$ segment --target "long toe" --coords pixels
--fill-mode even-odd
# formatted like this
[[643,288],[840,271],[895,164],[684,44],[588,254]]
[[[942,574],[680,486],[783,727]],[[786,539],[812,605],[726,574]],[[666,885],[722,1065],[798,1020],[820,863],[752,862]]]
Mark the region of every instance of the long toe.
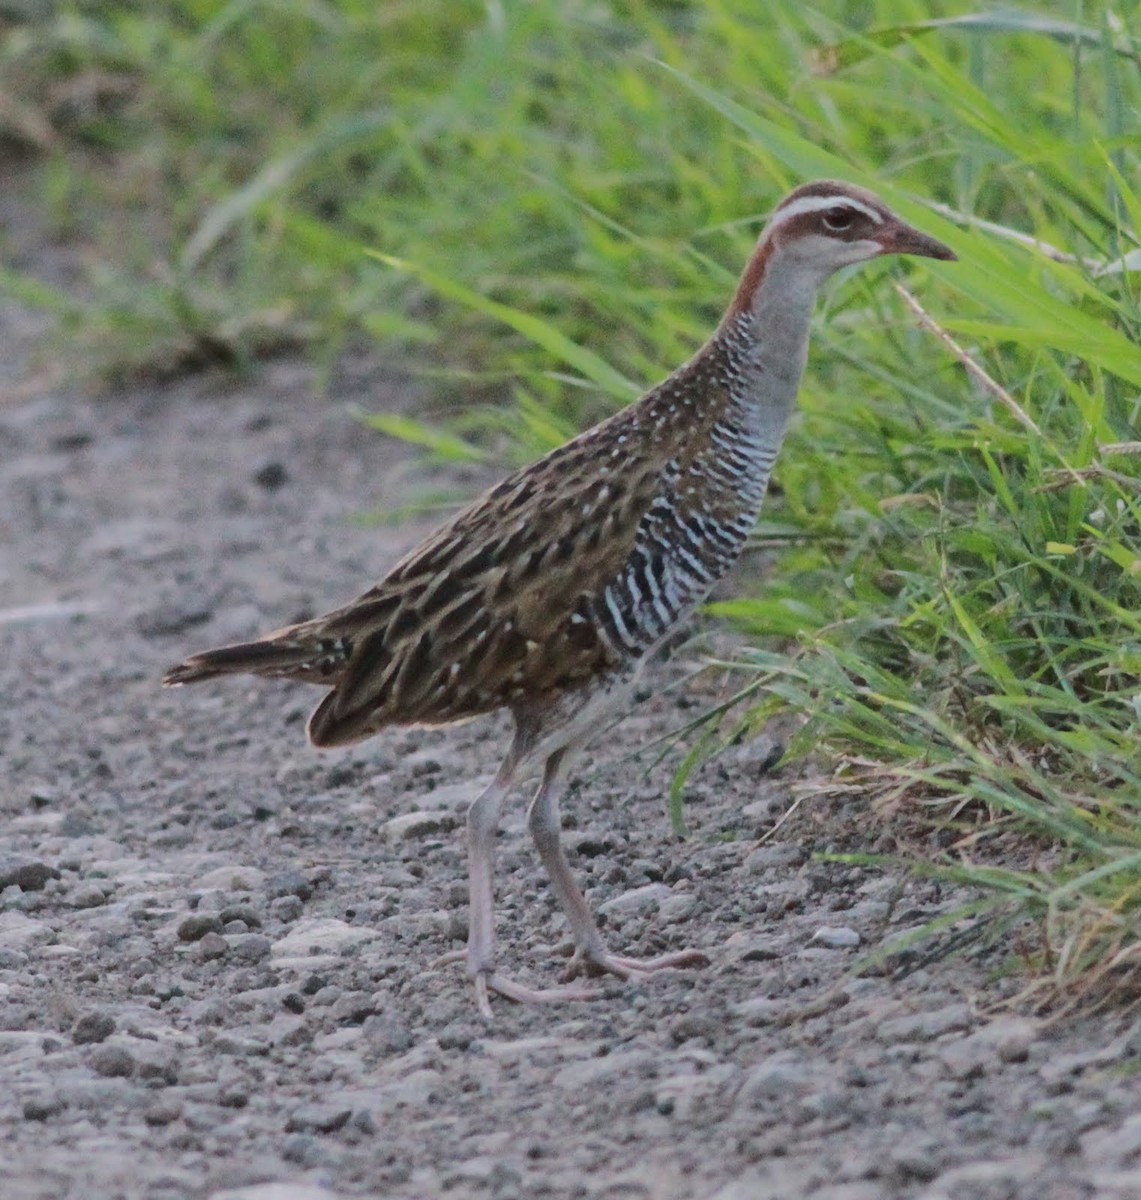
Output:
[[674,969],[698,969],[709,965],[711,960],[704,952],[696,949],[687,949],[645,959],[617,955],[604,951],[590,951],[573,956],[563,980],[571,980],[582,974],[592,975],[613,974],[624,980],[635,980],[659,971]]
[[492,1014],[488,998],[488,993],[495,993],[519,1004],[547,1004],[580,1001],[591,1001],[605,997],[605,991],[596,987],[580,986],[566,986],[540,989],[529,987],[501,974],[493,973],[476,975],[475,980],[477,1006],[484,1019],[490,1019]]

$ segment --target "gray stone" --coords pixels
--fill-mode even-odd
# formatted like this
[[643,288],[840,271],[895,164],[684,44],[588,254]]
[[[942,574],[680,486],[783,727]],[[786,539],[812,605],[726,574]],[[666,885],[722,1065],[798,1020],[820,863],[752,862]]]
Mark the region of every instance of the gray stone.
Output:
[[273,943],[273,958],[301,957],[313,954],[326,954],[339,955],[347,948],[374,940],[380,936],[380,932],[373,928],[351,925],[337,918],[311,918],[298,922],[290,932]]
[[201,940],[207,933],[220,933],[223,927],[223,922],[217,914],[196,912],[184,918],[179,924],[177,930],[177,936],[182,942],[192,943]]
[[812,935],[811,942],[828,948],[839,949],[845,949],[858,947],[862,941],[860,935],[856,930],[842,926],[822,926]]
[[884,1193],[882,1188],[878,1183],[864,1182],[851,1182],[834,1185],[827,1185],[812,1193],[812,1200],[884,1200]]
[[265,872],[255,867],[243,864],[228,864],[208,871],[194,881],[194,888],[198,891],[209,891],[242,892],[255,891],[264,886],[266,877]]
[[409,1028],[400,1017],[381,1011],[363,1021],[362,1034],[375,1049],[386,1055],[402,1053],[413,1046],[415,1039]]
[[87,814],[75,810],[71,810],[64,813],[57,831],[61,837],[72,838],[87,837],[98,831],[95,823]]
[[690,918],[700,908],[700,902],[697,896],[690,893],[672,894],[661,900],[658,909],[658,916],[661,924],[670,924],[682,922]]
[[416,811],[400,815],[385,822],[380,829],[381,836],[391,842],[417,839],[448,832],[455,828],[456,822],[455,817],[444,809],[432,811],[428,810]]
[[270,905],[270,913],[273,918],[285,924],[291,923],[299,918],[304,910],[303,903],[299,897],[292,895],[274,898]]
[[72,1028],[72,1039],[77,1044],[95,1044],[103,1042],[115,1031],[116,1025],[115,1019],[109,1014],[101,1011],[91,1011],[80,1016]]
[[1020,1063],[1028,1060],[1030,1048],[1037,1036],[1038,1028],[1036,1023],[1025,1019],[1012,1018],[995,1022],[987,1029],[999,1060],[1006,1063]]
[[313,886],[309,879],[300,871],[295,869],[288,869],[274,874],[266,881],[266,891],[271,899],[287,896],[295,896],[304,901],[309,900],[313,893]]
[[661,903],[674,895],[669,886],[661,883],[652,883],[622,893],[606,901],[598,906],[598,913],[608,916],[625,916],[649,913],[657,909]]
[[943,1172],[934,1183],[931,1189],[920,1194],[920,1200],[941,1200],[944,1196],[957,1200],[964,1197],[973,1197],[993,1191],[997,1196],[1010,1197],[1023,1194],[1018,1187],[1027,1183],[1042,1171],[1045,1159],[1041,1154],[1028,1151],[1008,1158],[971,1162]]
[[938,1152],[938,1143],[935,1139],[920,1135],[910,1135],[890,1148],[888,1152],[888,1164],[892,1175],[901,1182],[917,1181],[926,1182],[936,1178],[941,1170]]
[[463,814],[491,782],[494,776],[486,775],[472,779],[440,784],[431,791],[420,796],[419,801],[425,809],[447,810],[457,814]]
[[1026,1061],[1031,1043],[1036,1035],[1036,1025],[1031,1021],[1019,1018],[1010,1018],[995,1021],[966,1036],[950,1040],[939,1047],[939,1056],[951,1078],[968,1079],[981,1075],[998,1063],[1014,1063]]
[[695,1116],[699,1116],[707,1105],[723,1092],[740,1071],[735,1065],[723,1063],[699,1073],[692,1071],[666,1077],[653,1083],[651,1095],[654,1107],[659,1114],[672,1116],[683,1122],[688,1122]]
[[315,1132],[326,1133],[338,1130],[345,1126],[352,1115],[352,1107],[331,1102],[327,1104],[307,1104],[293,1111],[286,1124],[286,1132]]
[[1141,1156],[1141,1112],[1127,1117],[1117,1129],[1092,1129],[1081,1136],[1081,1149],[1086,1160],[1102,1167],[1134,1167]]
[[211,1192],[207,1200],[341,1200],[339,1195],[320,1185],[301,1182],[280,1181],[263,1183]]
[[230,939],[230,952],[236,960],[248,963],[257,963],[269,957],[272,951],[273,943],[270,938],[261,934],[250,933],[246,934],[232,935]]
[[49,880],[60,879],[61,873],[57,868],[40,860],[22,856],[11,855],[0,858],[0,890],[10,886],[17,886],[24,892],[36,892],[42,890]]
[[939,1046],[938,1051],[939,1058],[949,1076],[959,1080],[967,1080],[981,1076],[985,1073],[988,1063],[993,1063],[995,1056],[993,1050],[977,1042],[971,1036],[954,1039]]
[[876,1039],[887,1044],[902,1042],[925,1042],[952,1032],[957,1032],[969,1029],[972,1023],[970,1008],[964,1003],[955,1003],[942,1008],[891,1018],[881,1022],[876,1030]]
[[68,901],[75,909],[89,909],[103,906],[106,902],[107,897],[102,887],[94,883],[81,883],[68,894]]
[[1077,1076],[1092,1068],[1100,1068],[1112,1066],[1130,1055],[1130,1033],[1126,1034],[1100,1046],[1085,1050],[1050,1056],[1038,1070],[1044,1083],[1051,1084]]
[[144,1122],[153,1127],[161,1127],[166,1126],[179,1119],[183,1111],[183,1104],[177,1097],[169,1096],[160,1096],[149,1104],[143,1113]]
[[593,1087],[605,1086],[607,1081],[620,1078],[626,1081],[649,1074],[659,1056],[644,1050],[619,1051],[600,1057],[573,1061],[562,1067],[554,1076],[552,1082],[555,1088],[571,1092],[588,1091]]
[[229,950],[229,945],[224,936],[215,932],[209,932],[202,937],[197,946],[197,953],[199,958],[204,961],[208,961],[225,957]]
[[45,1121],[63,1112],[67,1107],[67,1100],[57,1092],[46,1092],[26,1099],[23,1104],[22,1109],[24,1120]]
[[740,1106],[765,1108],[774,1100],[806,1092],[812,1081],[812,1075],[799,1057],[787,1051],[779,1051],[749,1068],[739,1090],[737,1100]]
[[776,1023],[788,1010],[788,1002],[775,1000],[767,997],[755,997],[731,1006],[731,1012],[751,1027],[760,1027]]
[[25,952],[29,947],[52,941],[54,936],[49,926],[44,922],[21,913],[8,911],[0,914],[0,948]]
[[374,993],[362,991],[351,991],[340,995],[333,1003],[331,1013],[333,1020],[340,1024],[361,1024],[376,1011],[376,1001]]
[[234,921],[242,921],[249,929],[256,929],[261,927],[262,922],[257,912],[253,906],[247,903],[239,903],[225,906],[218,914],[219,918],[224,925]]
[[1141,1195],[1141,1169],[1119,1171],[1097,1171],[1093,1173],[1090,1182],[1097,1189],[1096,1200],[1137,1200]]
[[106,1078],[128,1077],[134,1073],[135,1061],[132,1055],[124,1046],[112,1044],[99,1046],[92,1056],[91,1061],[92,1067],[97,1074]]
[[747,856],[744,862],[745,871],[756,873],[761,873],[773,870],[790,870],[800,866],[807,860],[807,855],[802,846],[785,843],[775,843],[758,847]]

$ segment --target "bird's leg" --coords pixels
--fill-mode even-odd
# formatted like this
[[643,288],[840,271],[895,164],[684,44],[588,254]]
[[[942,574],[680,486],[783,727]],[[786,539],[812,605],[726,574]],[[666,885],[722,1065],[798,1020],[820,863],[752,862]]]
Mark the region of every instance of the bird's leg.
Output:
[[529,828],[541,859],[549,875],[554,892],[570,924],[576,949],[568,977],[573,978],[581,965],[596,975],[608,972],[625,979],[664,969],[707,965],[708,957],[696,950],[685,950],[648,959],[638,959],[615,955],[607,949],[583,895],[574,880],[561,845],[561,825],[559,802],[566,785],[569,754],[565,748],[551,754],[546,763],[543,779],[528,812]]
[[513,753],[509,753],[493,780],[472,804],[467,813],[467,829],[469,860],[469,899],[468,970],[475,983],[477,1003],[481,1015],[490,1019],[491,1013],[487,991],[487,977],[494,969],[495,939],[493,892],[494,845],[503,801],[509,791],[517,765]]
[[509,792],[522,754],[517,742],[508,754],[492,782],[470,806],[467,816],[469,859],[469,931],[467,957],[469,973],[473,980],[479,1012],[486,1020],[492,1017],[488,992],[495,992],[520,1003],[536,1003],[593,998],[593,993],[580,988],[531,989],[497,973],[495,969],[495,932],[493,892],[494,846],[503,801]]

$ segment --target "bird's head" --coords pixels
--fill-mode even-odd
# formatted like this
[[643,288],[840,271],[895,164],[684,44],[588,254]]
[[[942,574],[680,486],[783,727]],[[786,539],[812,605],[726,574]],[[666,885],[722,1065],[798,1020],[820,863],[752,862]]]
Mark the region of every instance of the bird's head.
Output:
[[957,257],[948,246],[904,222],[872,193],[845,182],[825,180],[805,184],[791,192],[775,209],[742,276],[726,317],[730,320],[764,306],[769,320],[778,309],[810,304],[818,288],[835,270],[885,254],[910,254],[951,261]]
[[908,254],[952,261],[957,257],[948,246],[914,228],[897,216],[876,196],[865,190],[843,182],[825,180],[802,185],[786,197],[774,211],[764,235],[774,251],[794,256],[808,265],[816,266],[822,277],[844,266],[885,254]]

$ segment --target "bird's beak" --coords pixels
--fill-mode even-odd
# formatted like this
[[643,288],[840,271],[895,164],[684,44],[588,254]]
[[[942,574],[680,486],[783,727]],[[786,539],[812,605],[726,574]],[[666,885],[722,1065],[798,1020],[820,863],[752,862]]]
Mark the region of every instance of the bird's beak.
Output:
[[957,256],[947,245],[901,221],[896,221],[880,231],[875,239],[881,247],[881,254],[907,254],[949,261],[957,261]]

